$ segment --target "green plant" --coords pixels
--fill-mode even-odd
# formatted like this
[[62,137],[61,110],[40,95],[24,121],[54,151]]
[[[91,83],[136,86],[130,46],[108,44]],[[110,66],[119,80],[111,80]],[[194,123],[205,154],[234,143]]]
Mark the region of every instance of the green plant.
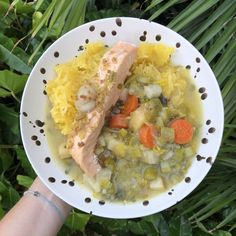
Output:
[[51,0],[26,1],[18,0],[11,1],[7,0],[0,0],[0,127],[0,218],[14,205],[24,190],[30,186],[35,175],[28,161],[21,142],[18,119],[21,96],[27,78],[34,64],[47,47],[61,35],[84,22],[111,16],[129,16],[140,17],[156,21],[169,27],[183,35],[200,50],[212,67],[221,88],[225,112],[225,128],[221,147],[217,159],[208,175],[200,185],[187,198],[171,208],[160,213],[138,219],[122,220],[112,220],[88,215],[76,210],[72,212],[58,235],[92,235],[96,232],[102,235],[162,235],[177,236],[206,235],[225,236],[236,235],[236,186],[234,182],[236,175],[236,130],[236,101],[235,97],[236,87],[236,2],[231,0],[148,0],[144,1],[132,0],[106,0],[102,1],[94,0],[69,1]]

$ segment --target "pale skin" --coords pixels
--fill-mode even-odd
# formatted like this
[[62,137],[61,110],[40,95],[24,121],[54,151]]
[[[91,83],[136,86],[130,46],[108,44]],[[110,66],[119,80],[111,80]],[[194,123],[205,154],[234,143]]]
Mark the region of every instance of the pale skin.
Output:
[[[25,194],[17,203],[4,217],[0,222],[0,235],[9,236],[52,236],[57,234],[63,223],[63,222],[58,213],[53,207],[48,204],[32,194]],[[41,181],[38,177],[37,177],[30,188],[30,190],[37,191],[47,198],[47,199],[55,204],[59,209],[64,217],[66,218],[71,211],[72,207],[59,198],[48,189]]]

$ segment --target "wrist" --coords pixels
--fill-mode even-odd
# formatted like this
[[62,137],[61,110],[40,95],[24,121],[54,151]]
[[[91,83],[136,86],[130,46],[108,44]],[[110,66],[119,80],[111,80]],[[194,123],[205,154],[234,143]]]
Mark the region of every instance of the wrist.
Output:
[[58,197],[45,186],[41,180],[40,180],[38,176],[34,181],[29,190],[33,191],[37,191],[38,192],[50,202],[51,202],[57,206],[64,216],[65,217],[68,215],[72,208],[71,206]]

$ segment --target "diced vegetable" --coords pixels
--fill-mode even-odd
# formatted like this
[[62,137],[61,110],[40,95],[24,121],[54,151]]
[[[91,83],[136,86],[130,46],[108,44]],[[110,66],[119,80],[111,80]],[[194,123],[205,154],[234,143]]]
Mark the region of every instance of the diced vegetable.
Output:
[[168,151],[163,155],[162,159],[165,160],[167,160],[173,157],[174,153],[173,151]]
[[128,131],[127,130],[122,128],[122,129],[119,130],[119,134],[123,137],[126,137],[128,135]]
[[193,151],[192,147],[186,147],[188,148],[184,148],[184,152],[186,157],[190,157],[194,155],[194,151]]
[[149,167],[147,167],[144,172],[144,179],[149,180],[153,180],[157,178],[157,169],[155,167],[151,166]]
[[141,150],[137,147],[131,147],[129,146],[127,151],[128,151],[129,156],[132,158],[141,158],[142,157],[142,153]]
[[170,165],[168,161],[161,161],[160,165],[161,169],[161,172],[164,173],[168,173],[172,170],[171,169]]
[[175,138],[175,134],[174,129],[166,127],[161,127],[161,141],[164,143],[173,143]]
[[137,83],[132,83],[129,87],[129,93],[130,95],[134,95],[140,97],[144,97],[145,94],[144,93],[143,87],[139,86],[141,85]]
[[141,128],[139,132],[139,138],[141,143],[146,147],[150,148],[154,148],[155,146],[155,128],[151,125],[144,124]]
[[121,142],[118,143],[114,146],[112,150],[114,154],[118,156],[119,157],[125,157],[125,156],[127,152],[127,148],[125,144]]
[[123,114],[127,116],[131,114],[130,113],[136,110],[139,105],[138,97],[134,95],[129,95],[127,100],[126,101],[124,105],[124,107],[121,112]]
[[131,114],[129,122],[129,128],[134,131],[135,131],[139,130],[142,125],[146,122],[146,116],[143,108],[141,107],[138,108],[138,109],[131,113]]
[[165,187],[163,181],[161,177],[157,177],[156,179],[150,182],[150,187],[151,189],[161,191],[165,189]]
[[160,86],[155,84],[151,84],[151,85],[144,86],[144,90],[145,94],[149,99],[152,98],[156,98],[160,96],[162,91],[161,87]]
[[155,152],[151,150],[144,150],[143,152],[143,156],[141,157],[141,161],[148,164],[158,164],[160,162],[159,155]]
[[161,117],[157,117],[155,123],[156,126],[159,127],[163,127],[164,125],[164,123]]
[[118,114],[113,116],[112,116],[110,120],[109,127],[112,128],[128,128],[128,122],[125,115],[123,114]]
[[180,119],[172,121],[171,126],[175,131],[175,143],[180,144],[185,144],[189,143],[192,139],[193,135],[193,127],[187,120],[183,119]]

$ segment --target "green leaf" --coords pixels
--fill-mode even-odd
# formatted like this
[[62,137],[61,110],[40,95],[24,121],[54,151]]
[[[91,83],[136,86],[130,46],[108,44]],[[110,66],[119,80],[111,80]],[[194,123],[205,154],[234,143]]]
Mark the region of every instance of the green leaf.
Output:
[[0,148],[0,168],[1,172],[5,172],[12,164],[14,159],[12,155],[9,152],[9,150]]
[[231,236],[233,235],[229,232],[221,230],[215,232],[214,231],[213,236]]
[[12,40],[1,33],[0,34],[0,60],[5,63],[11,68],[22,73],[29,74],[31,70],[31,67],[28,65],[26,63],[28,56],[21,48],[17,47],[14,48],[14,44]]
[[235,4],[235,2],[231,0],[226,0],[222,2],[214,12],[214,14],[212,14],[203,22],[201,26],[196,29],[194,33],[187,39],[191,42],[192,42],[204,32],[210,27],[212,23],[216,20]]
[[194,0],[196,1],[192,1],[192,3],[188,5],[188,7],[181,12],[180,13],[180,14],[171,21],[168,26],[172,28],[173,30],[178,31],[185,27],[188,24],[206,11],[218,2],[220,0],[207,0],[209,1],[201,0]]
[[5,214],[5,211],[3,209],[1,203],[0,206],[0,221]]
[[68,226],[71,230],[78,230],[82,232],[84,232],[84,230],[90,218],[90,214],[78,213],[73,210],[70,214],[65,223],[67,227]]
[[[87,0],[83,0],[77,1],[78,0],[73,0],[72,6],[65,23],[65,25],[63,29],[63,33],[65,33],[74,28],[84,23],[85,14],[87,2]],[[73,17],[76,15],[78,17]]]
[[143,235],[152,236],[156,236],[160,235],[158,229],[155,228],[152,224],[148,222],[143,219],[137,222],[129,220],[127,226],[130,231],[136,235]]
[[148,216],[144,217],[144,220],[151,223],[153,225],[157,232],[159,231],[160,233],[160,235],[167,235],[165,236],[169,235],[169,229],[168,225],[165,220],[162,214],[158,213],[159,214],[155,214]]
[[204,32],[199,40],[195,43],[195,47],[198,49],[200,49],[208,43],[214,36],[218,34],[229,20],[235,15],[236,5],[235,3],[234,5],[213,23],[210,28],[209,28],[205,31]]
[[[151,21],[158,17],[160,15],[172,6],[181,1],[179,0],[169,0],[171,1],[167,1],[166,4],[162,5],[164,6],[159,7],[159,9],[148,19]],[[161,2],[159,1],[157,1],[157,4]],[[148,8],[147,9],[148,11]]]
[[3,208],[8,210],[13,207],[20,198],[20,196],[18,192],[12,187],[10,183],[6,183],[8,184],[5,184],[6,188],[5,191],[1,192],[2,198],[2,206]]
[[233,19],[226,25],[224,30],[220,36],[217,39],[211,47],[210,47],[205,56],[206,60],[210,63],[213,59],[221,50],[222,49],[226,46],[228,42],[231,38],[236,30],[236,19]]
[[171,219],[169,224],[170,232],[170,236],[191,236],[192,234],[192,228],[188,220],[182,216],[180,217]]
[[25,75],[19,75],[12,72],[8,70],[2,70],[4,71],[0,71],[0,97],[6,97],[11,95],[15,97],[16,94],[22,91],[24,87],[27,80],[27,76]]
[[13,108],[10,108],[0,103],[0,121],[6,125],[8,129],[9,130],[15,135],[19,135],[19,124],[18,122],[19,116],[17,112],[15,112]]
[[31,166],[30,162],[29,162],[25,152],[24,149],[16,149],[17,157],[17,158],[20,162],[20,163],[24,170],[26,174],[30,177],[34,179],[36,176],[36,175],[32,167]]
[[32,177],[21,175],[17,175],[17,180],[18,184],[27,188],[29,188],[32,184],[34,180],[35,179],[30,178]]
[[7,191],[7,187],[1,180],[0,183],[0,194],[5,193],[3,192]]
[[21,1],[23,0],[17,0],[17,4],[16,2],[14,9],[16,9],[16,13],[19,13],[24,14],[22,13],[28,14],[32,13],[34,10],[32,6],[33,5],[26,2]]

